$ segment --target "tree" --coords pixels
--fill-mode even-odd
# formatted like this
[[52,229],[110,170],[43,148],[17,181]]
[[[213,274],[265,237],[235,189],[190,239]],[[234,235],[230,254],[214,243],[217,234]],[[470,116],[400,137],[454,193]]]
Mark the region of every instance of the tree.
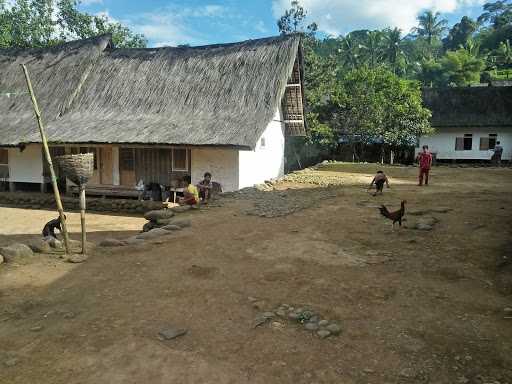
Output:
[[[510,40],[506,40],[506,41],[501,43],[496,53],[501,65],[508,69],[512,66],[512,48],[510,42]],[[510,72],[506,71],[506,76],[508,80],[509,77],[509,73]]]
[[478,83],[480,80],[480,75],[485,66],[484,60],[474,56],[465,49],[461,48],[455,51],[448,51],[441,61],[441,68],[448,84],[454,84],[458,86],[464,86],[473,83]]
[[466,16],[463,16],[460,22],[455,24],[450,30],[447,37],[443,40],[444,50],[454,50],[465,46],[471,38],[473,34],[477,29],[478,25],[475,21],[470,18]]
[[447,20],[439,18],[441,17],[439,12],[434,13],[430,10],[425,12],[417,18],[419,26],[413,29],[419,36],[425,38],[430,46],[432,47],[434,40],[439,40],[440,38],[447,29]]
[[383,52],[382,45],[383,35],[380,31],[377,30],[373,31],[366,31],[365,39],[363,44],[361,44],[360,49],[362,53],[362,57],[370,68],[374,68],[380,64],[383,57]]
[[0,0],[0,47],[16,47],[21,48],[50,46],[70,40],[87,38],[110,32],[113,37],[113,44],[119,47],[145,47],[147,42],[142,35],[134,33],[121,24],[110,20],[105,15],[94,16],[78,10],[79,1],[75,0],[14,0],[11,7],[6,7],[6,0]]
[[486,3],[483,7],[484,11],[478,18],[478,23],[491,23],[494,29],[498,29],[512,22],[512,5],[509,0],[501,0],[499,1]]
[[362,68],[348,72],[341,81],[331,102],[333,111],[331,124],[343,135],[355,138],[364,145],[371,143],[381,142],[393,150],[398,147],[414,145],[418,137],[432,132],[429,121],[431,114],[422,104],[420,83],[401,79],[390,71],[381,67],[376,69]]
[[388,28],[389,29],[384,30],[384,38],[383,55],[389,64],[392,71],[396,74],[400,72],[405,65],[406,58],[404,52],[402,48],[402,43],[401,30],[397,28],[392,29]]
[[306,26],[305,25],[305,21],[307,17],[307,11],[305,11],[298,0],[291,0],[291,8],[285,11],[285,14],[277,21],[277,25],[281,34],[300,33],[307,33],[311,35],[314,35],[318,28],[316,23],[312,23]]

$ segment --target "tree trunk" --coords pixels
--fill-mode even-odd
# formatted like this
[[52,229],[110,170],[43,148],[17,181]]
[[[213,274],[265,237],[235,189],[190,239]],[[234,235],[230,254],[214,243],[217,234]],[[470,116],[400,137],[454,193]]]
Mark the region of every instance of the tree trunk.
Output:
[[393,165],[394,163],[394,152],[391,148],[390,153],[390,164]]

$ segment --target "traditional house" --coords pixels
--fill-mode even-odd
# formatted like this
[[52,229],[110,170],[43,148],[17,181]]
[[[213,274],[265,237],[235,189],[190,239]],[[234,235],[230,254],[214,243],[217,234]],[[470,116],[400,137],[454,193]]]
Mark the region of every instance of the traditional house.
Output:
[[427,144],[438,160],[456,160],[473,161],[490,160],[497,141],[503,146],[504,150],[502,160],[512,160],[512,87],[455,87],[442,89],[428,88],[423,90],[424,105],[432,111],[431,125],[437,130],[434,135],[420,138],[419,147]]
[[48,181],[48,171],[43,160],[41,141],[20,64],[26,64],[38,99],[53,156],[67,153],[90,152],[95,153],[95,172],[88,191],[100,190],[102,194],[130,192],[138,180],[174,186],[186,174],[190,174],[194,183],[208,170],[226,191],[236,190],[283,175],[285,137],[292,135],[304,135],[302,52],[299,35],[290,35],[229,44],[178,48],[114,49],[108,36],[72,42],[48,49],[0,50],[0,180],[10,184],[11,189],[44,186]]

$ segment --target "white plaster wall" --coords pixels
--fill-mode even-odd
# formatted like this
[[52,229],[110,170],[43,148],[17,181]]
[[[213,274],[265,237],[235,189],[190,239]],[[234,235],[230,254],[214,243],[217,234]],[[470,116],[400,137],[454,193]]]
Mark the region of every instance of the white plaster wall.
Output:
[[[239,188],[250,187],[262,183],[266,180],[280,177],[284,175],[284,170],[285,128],[280,110],[278,109],[273,120],[269,124],[257,143],[255,150],[251,151],[239,151]],[[265,146],[260,145],[263,137],[265,141]]]
[[39,183],[43,182],[43,167],[42,148],[40,144],[32,144],[27,146],[22,152],[17,148],[9,148],[8,152],[9,170],[9,181],[14,182]]
[[[462,159],[489,160],[493,154],[493,150],[480,151],[480,137],[487,137],[490,133],[498,135],[497,140],[501,142],[501,145],[504,149],[502,159],[506,159],[510,160],[512,157],[512,129],[474,128],[440,128],[435,135],[420,138],[420,146],[418,150],[424,145],[428,145],[431,152],[436,153],[438,159]],[[463,137],[466,134],[473,134],[472,150],[464,151],[455,151],[455,143],[456,137]]]
[[191,173],[192,183],[195,184],[202,180],[205,172],[210,172],[212,175],[212,180],[220,183],[224,192],[239,190],[238,179],[238,151],[231,149],[209,148],[198,148],[191,150]]

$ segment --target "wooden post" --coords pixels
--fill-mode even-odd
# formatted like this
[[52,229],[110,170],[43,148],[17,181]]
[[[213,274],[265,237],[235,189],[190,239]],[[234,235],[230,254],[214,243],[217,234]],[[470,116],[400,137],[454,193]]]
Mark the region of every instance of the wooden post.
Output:
[[35,115],[38,125],[41,137],[46,160],[49,166],[51,176],[51,180],[53,189],[61,223],[62,233],[63,234],[65,250],[66,254],[70,254],[69,240],[63,207],[61,201],[56,178],[44,130],[43,121],[42,123],[41,114],[33,90],[28,71],[25,65],[21,64],[25,77],[27,85],[31,98]]
[[82,237],[81,235],[82,241],[82,254],[85,255],[86,253],[86,237],[85,216],[86,205],[85,192],[85,187],[84,185],[80,185],[80,197],[79,195],[80,201],[80,209],[81,225]]

